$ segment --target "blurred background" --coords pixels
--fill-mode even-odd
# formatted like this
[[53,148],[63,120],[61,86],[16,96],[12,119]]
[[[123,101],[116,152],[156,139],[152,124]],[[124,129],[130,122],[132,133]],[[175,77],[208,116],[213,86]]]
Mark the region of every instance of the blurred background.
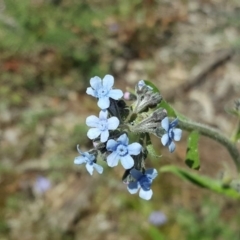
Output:
[[[164,98],[170,102],[178,111],[195,120],[220,129],[225,134],[231,136],[238,121],[224,110],[232,106],[240,91],[240,2],[236,0],[196,0],[192,1],[180,0],[115,0],[0,0],[0,180],[0,240],[27,240],[73,240],[78,239],[101,240],[145,240],[240,240],[240,211],[238,202],[187,183],[170,174],[160,174],[153,184],[154,195],[151,201],[144,201],[136,195],[130,195],[121,181],[123,170],[121,166],[111,169],[101,162],[105,169],[102,175],[95,173],[92,178],[83,166],[73,166],[73,159],[77,156],[76,145],[80,144],[82,150],[88,150],[92,145],[86,134],[85,118],[90,115],[97,115],[99,111],[95,99],[85,94],[90,78],[96,75],[102,78],[106,73],[115,76],[115,87],[125,91],[127,87],[132,87],[141,79],[151,80],[160,90]],[[202,137],[199,143],[201,162],[200,173],[218,179],[227,174],[237,176],[236,170],[226,150],[218,144]],[[153,139],[154,145],[164,155],[160,158],[150,157],[147,162],[148,167],[154,167],[158,169],[165,164],[176,164],[184,167],[187,133],[178,145],[173,155],[161,146],[159,139]]]

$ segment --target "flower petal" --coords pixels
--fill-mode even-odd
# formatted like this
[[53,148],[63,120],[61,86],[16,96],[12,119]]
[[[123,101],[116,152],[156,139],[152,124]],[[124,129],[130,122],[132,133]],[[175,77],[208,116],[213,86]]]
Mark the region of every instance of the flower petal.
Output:
[[121,135],[117,140],[117,141],[122,143],[123,145],[127,146],[129,141],[129,140],[126,134],[125,133]]
[[90,165],[88,162],[86,165],[86,168],[90,175],[94,174],[93,173],[93,169],[94,170],[93,165]]
[[139,196],[143,199],[148,200],[150,200],[153,194],[153,191],[151,189],[147,191],[145,191],[141,188],[139,192]]
[[82,156],[86,158],[90,161],[92,161],[96,158],[95,157],[93,154],[89,154],[89,152],[85,152],[81,154],[83,155]]
[[174,128],[178,123],[178,118],[175,119],[170,123],[170,127],[168,128]]
[[102,109],[106,109],[110,106],[110,102],[109,97],[105,97],[107,96],[99,98],[97,105]]
[[156,169],[147,169],[145,172],[145,174],[153,180],[154,179],[157,177],[158,173]]
[[113,167],[118,165],[119,157],[119,156],[116,152],[112,152],[107,158],[107,163],[109,167]]
[[74,164],[78,164],[79,165],[85,163],[86,163],[86,159],[82,156],[79,156],[74,159]]
[[181,138],[182,134],[182,130],[178,128],[177,128],[173,130],[174,135],[174,139],[175,141],[179,141]]
[[108,139],[109,135],[109,131],[107,130],[106,130],[102,132],[101,133],[100,141],[102,142],[106,142]]
[[89,139],[94,139],[98,137],[101,133],[101,131],[97,128],[92,128],[88,130],[87,135]]
[[137,181],[133,181],[135,182],[130,182],[127,187],[127,188],[130,193],[130,194],[134,194],[137,193],[138,189],[139,191],[140,185]]
[[114,79],[112,75],[105,75],[105,77],[103,79],[103,87],[109,91],[112,87],[114,83]]
[[131,169],[130,173],[134,179],[135,178],[137,180],[141,178],[143,175],[143,173],[139,171],[134,168],[132,169]]
[[136,142],[134,143],[133,143],[129,145],[128,146],[128,153],[131,155],[138,155],[141,151],[142,148],[141,144],[140,144]]
[[142,89],[142,87],[146,85],[144,81],[145,80],[140,80],[137,85],[140,90]]
[[103,120],[107,119],[108,113],[108,111],[106,110],[101,110],[99,114],[99,119],[105,119]]
[[175,148],[175,144],[172,140],[168,147],[169,148],[169,152],[172,152],[170,153],[174,152]]
[[121,163],[124,168],[125,169],[129,169],[133,167],[134,165],[134,161],[132,157],[128,154],[125,156],[120,158]]
[[98,97],[95,91],[90,87],[88,87],[86,91],[87,94],[97,98]]
[[94,167],[96,171],[100,174],[104,173],[103,172],[103,167],[99,165],[94,163],[93,165],[93,169]]
[[109,141],[108,139],[107,146],[106,147],[108,151],[115,151],[115,150],[117,146],[118,145],[116,141],[112,139],[110,139]]
[[86,125],[90,127],[93,127],[98,128],[99,124],[99,118],[93,115],[92,115],[86,118]]
[[114,130],[118,128],[116,127],[118,127],[120,122],[118,118],[116,117],[112,117],[107,120],[108,122],[108,129],[110,130]]
[[161,125],[164,130],[168,132],[169,128],[169,121],[168,117],[166,117],[161,121]]
[[169,141],[169,137],[167,133],[162,136],[161,141],[164,147],[165,146],[166,146]]
[[110,98],[117,100],[123,97],[123,93],[122,90],[117,89],[114,89],[110,90],[110,91],[108,95]]
[[100,87],[101,87],[102,82],[100,77],[96,76],[90,79],[90,83],[91,87],[95,90],[99,88]]

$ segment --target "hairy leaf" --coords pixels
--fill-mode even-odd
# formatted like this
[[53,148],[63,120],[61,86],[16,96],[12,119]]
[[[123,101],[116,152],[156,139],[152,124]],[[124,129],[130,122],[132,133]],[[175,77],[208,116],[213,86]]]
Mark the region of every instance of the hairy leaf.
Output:
[[197,170],[200,168],[200,164],[199,157],[198,147],[199,133],[196,131],[194,131],[190,133],[188,139],[187,149],[185,163],[191,168]]

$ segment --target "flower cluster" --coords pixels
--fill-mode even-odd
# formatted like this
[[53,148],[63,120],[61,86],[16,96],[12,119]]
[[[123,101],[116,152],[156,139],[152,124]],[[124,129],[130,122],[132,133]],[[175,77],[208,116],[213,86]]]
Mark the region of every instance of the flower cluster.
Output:
[[[123,180],[127,185],[127,190],[132,194],[139,192],[139,196],[143,199],[147,200],[151,199],[153,192],[151,188],[152,183],[157,175],[157,170],[151,168],[146,170],[145,163],[148,153],[147,148],[149,144],[150,138],[149,134],[153,134],[161,139],[162,144],[168,147],[170,152],[175,151],[175,145],[174,141],[180,141],[182,130],[176,127],[178,123],[178,118],[169,123],[166,110],[158,106],[162,99],[158,91],[155,91],[153,87],[145,83],[145,80],[140,80],[135,87],[135,93],[124,93],[118,89],[113,89],[114,79],[112,75],[107,75],[102,79],[96,76],[90,79],[90,83],[91,87],[88,87],[86,93],[98,99],[98,105],[100,109],[99,117],[92,115],[86,118],[86,125],[90,128],[87,133],[88,138],[93,141],[93,148],[86,152],[82,152],[77,145],[77,149],[80,155],[74,159],[74,164],[85,164],[87,170],[92,176],[94,169],[101,175],[103,171],[103,167],[97,163],[98,158],[104,160],[110,168],[117,166],[120,160],[122,167],[126,170],[123,176]],[[134,135],[136,140],[135,142],[129,143],[129,137],[131,133],[139,133]],[[129,106],[125,102],[122,97],[126,100],[133,101]]]

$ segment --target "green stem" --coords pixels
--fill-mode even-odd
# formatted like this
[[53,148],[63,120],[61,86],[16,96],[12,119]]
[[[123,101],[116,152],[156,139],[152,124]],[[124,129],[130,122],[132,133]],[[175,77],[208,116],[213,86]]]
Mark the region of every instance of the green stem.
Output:
[[187,120],[183,119],[179,119],[178,126],[184,130],[189,131],[197,130],[195,131],[197,131],[202,135],[210,138],[218,142],[224,146],[225,147],[226,147],[234,162],[239,172],[240,170],[240,154],[236,146],[225,136],[218,131],[208,126],[202,124]]

